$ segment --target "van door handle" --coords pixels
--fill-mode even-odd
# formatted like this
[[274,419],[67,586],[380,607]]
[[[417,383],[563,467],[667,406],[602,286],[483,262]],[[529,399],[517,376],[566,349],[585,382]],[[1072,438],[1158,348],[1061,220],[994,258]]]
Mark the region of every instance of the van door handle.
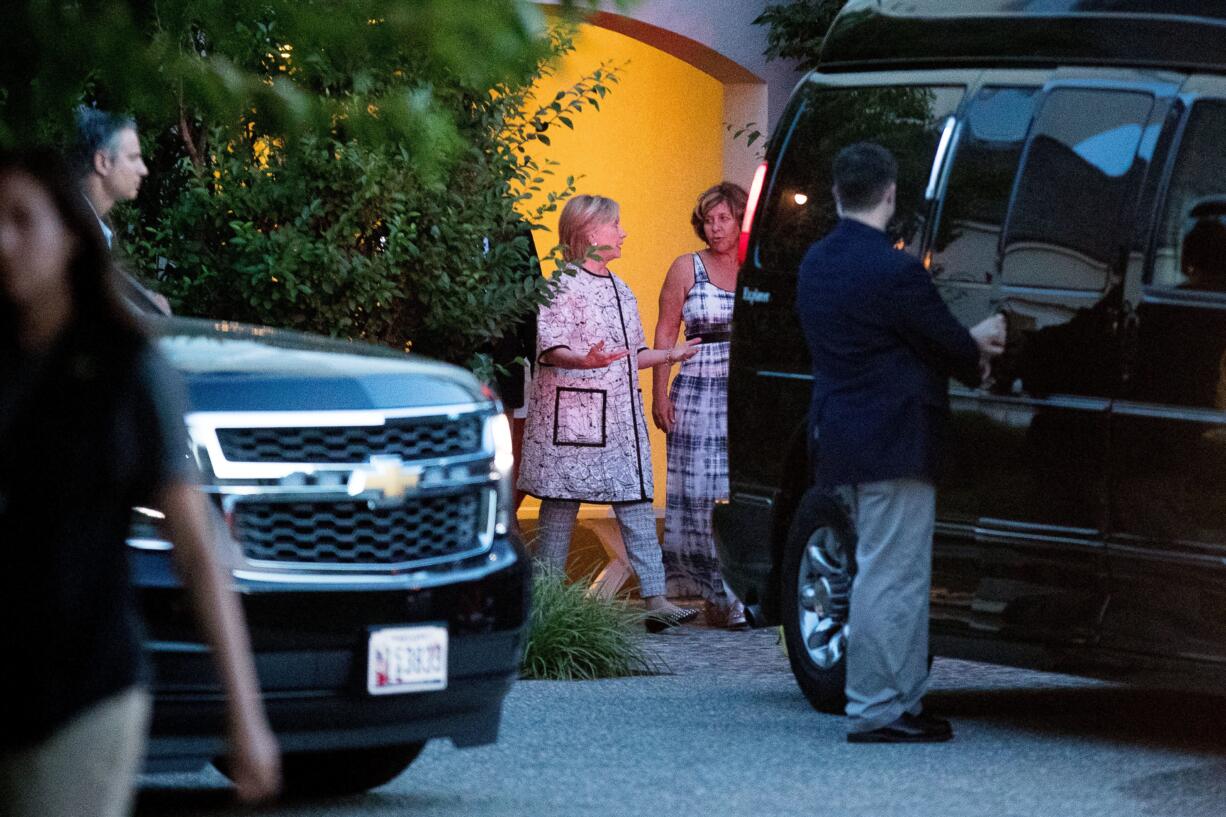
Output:
[[1139,344],[1139,319],[1135,308],[1130,301],[1124,300],[1118,327],[1121,370],[1119,374],[1123,383],[1128,383],[1135,374],[1139,356],[1138,352]]

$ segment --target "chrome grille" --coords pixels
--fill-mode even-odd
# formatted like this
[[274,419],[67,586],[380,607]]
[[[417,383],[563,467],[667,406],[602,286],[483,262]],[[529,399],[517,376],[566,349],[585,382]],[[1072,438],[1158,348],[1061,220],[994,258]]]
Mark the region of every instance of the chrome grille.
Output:
[[479,546],[481,496],[472,492],[460,495],[410,498],[398,506],[370,508],[366,502],[286,502],[244,501],[236,504],[232,525],[247,558],[256,561],[327,565],[388,565],[458,556]]
[[384,426],[218,428],[216,432],[223,455],[229,462],[263,463],[308,463],[331,464],[365,463],[374,455],[393,455],[407,461],[471,454],[480,450],[482,445],[481,416],[469,415],[457,418],[442,416],[418,418],[389,418]]

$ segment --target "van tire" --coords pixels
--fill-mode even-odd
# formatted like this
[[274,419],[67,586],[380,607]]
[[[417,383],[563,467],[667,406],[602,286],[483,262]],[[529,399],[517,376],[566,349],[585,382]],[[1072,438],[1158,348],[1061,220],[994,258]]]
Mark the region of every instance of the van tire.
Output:
[[[846,702],[845,690],[846,668],[845,634],[836,634],[822,647],[812,650],[808,642],[818,629],[841,618],[844,623],[850,596],[850,580],[854,572],[854,529],[846,513],[830,495],[817,489],[810,489],[802,498],[793,517],[782,556],[780,597],[780,606],[786,649],[793,674],[802,692],[814,708],[822,713],[843,714]],[[818,613],[819,606],[801,601],[805,591],[816,587],[818,596],[834,601],[827,606],[835,611],[831,616]],[[826,568],[839,566],[837,559],[813,559],[809,552],[810,545],[835,556],[840,549],[844,557],[842,575]],[[828,580],[824,588],[813,582],[818,575]],[[832,586],[836,592],[829,595]]]

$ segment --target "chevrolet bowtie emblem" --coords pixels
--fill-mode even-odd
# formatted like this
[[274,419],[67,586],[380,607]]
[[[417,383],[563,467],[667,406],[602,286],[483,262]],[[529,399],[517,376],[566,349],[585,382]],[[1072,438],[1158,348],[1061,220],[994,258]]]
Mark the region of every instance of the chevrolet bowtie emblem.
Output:
[[355,468],[348,481],[347,489],[349,496],[357,496],[370,492],[380,492],[384,501],[395,501],[401,499],[408,491],[415,490],[421,481],[422,471],[420,467],[406,465],[398,456],[372,456],[368,464]]

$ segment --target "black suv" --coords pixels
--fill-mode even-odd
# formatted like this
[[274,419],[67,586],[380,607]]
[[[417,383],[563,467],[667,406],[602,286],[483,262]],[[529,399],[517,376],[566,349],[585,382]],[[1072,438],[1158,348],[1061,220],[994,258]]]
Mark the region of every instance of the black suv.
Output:
[[954,313],[968,326],[998,310],[1008,316],[1008,348],[979,390],[951,384],[952,417],[938,499],[931,605],[932,644],[937,654],[1219,689],[1226,678],[1226,101],[1226,13],[1219,2],[1118,0],[1064,0],[1030,12],[1007,0],[851,0],[829,31],[817,70],[800,84],[771,141],[752,194],[734,324],[729,393],[731,497],[715,511],[724,573],[759,625],[782,622],[796,679],[816,707],[840,710],[852,526],[834,501],[812,490],[805,429],[811,378],[806,349],[793,312],[800,257],[837,221],[830,192],[832,156],[847,143],[872,139],[890,148],[901,162],[895,240],[923,260]]
[[[458,747],[490,743],[496,738],[503,699],[518,673],[529,601],[529,568],[522,545],[509,534],[511,450],[509,429],[496,399],[466,371],[376,348],[239,324],[150,317],[160,349],[187,381],[191,410],[186,419],[190,449],[226,534],[218,543],[244,605],[268,716],[285,752],[286,787],[292,792],[333,793],[362,790],[388,781],[413,761],[428,738],[449,737]],[[134,580],[146,615],[155,704],[147,767],[151,771],[198,768],[223,752],[223,698],[208,650],[197,633],[186,597],[174,575],[157,508],[136,508],[129,541]]]

